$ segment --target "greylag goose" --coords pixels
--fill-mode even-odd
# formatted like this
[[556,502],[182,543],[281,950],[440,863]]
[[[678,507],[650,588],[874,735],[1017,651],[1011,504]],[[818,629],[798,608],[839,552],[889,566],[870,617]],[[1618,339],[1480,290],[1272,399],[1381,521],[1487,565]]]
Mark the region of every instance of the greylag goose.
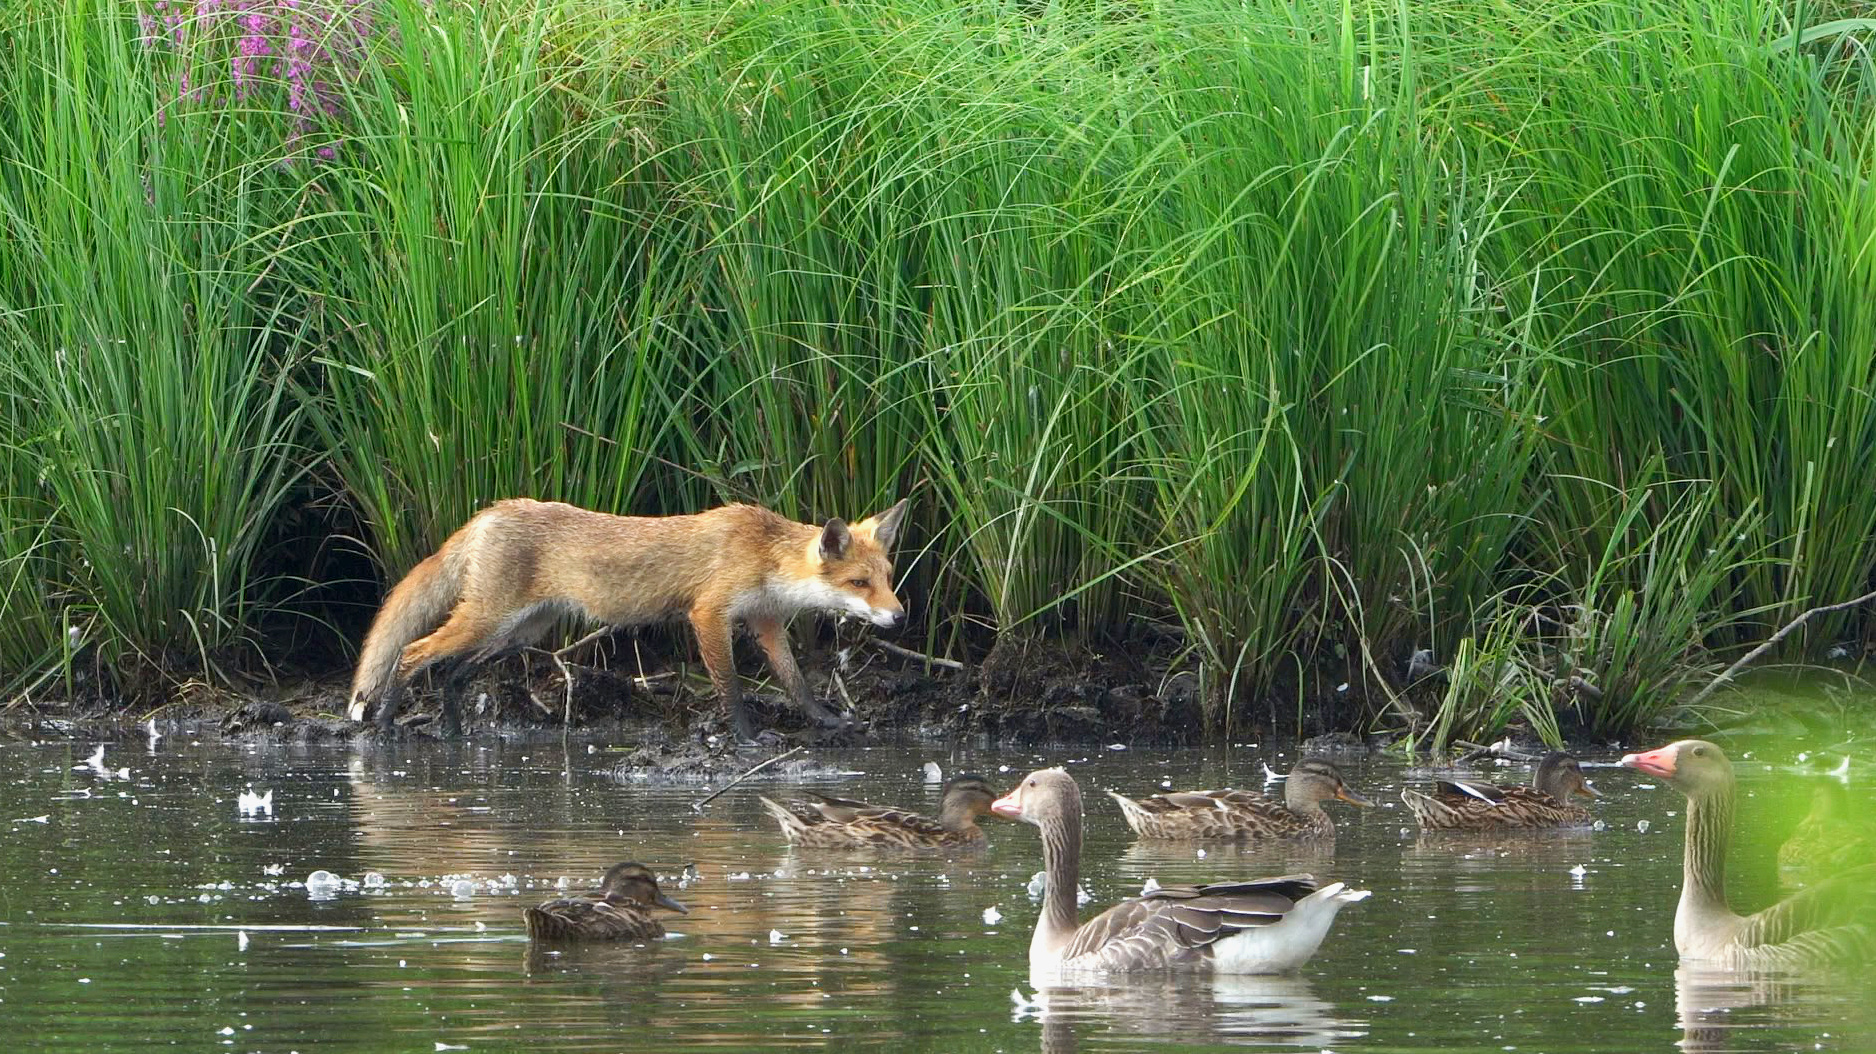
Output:
[[1701,740],[1682,740],[1650,752],[1624,755],[1621,764],[1667,781],[1688,797],[1683,887],[1674,922],[1675,945],[1683,960],[1709,960],[1737,968],[1794,967],[1833,962],[1865,962],[1876,958],[1876,864],[1844,870],[1748,917],[1734,913],[1726,898],[1724,876],[1735,801],[1735,781],[1731,763],[1717,745]]
[[987,842],[975,819],[989,813],[995,793],[982,777],[963,773],[948,782],[943,790],[939,817],[935,820],[906,810],[815,794],[814,801],[791,801],[786,804],[758,795],[763,805],[777,820],[786,838],[793,844],[814,847],[888,847],[926,849],[981,845]]
[[648,910],[653,906],[688,914],[684,906],[659,890],[655,875],[641,864],[628,862],[616,865],[607,872],[598,889],[548,901],[523,910],[527,931],[531,939],[550,941],[583,940],[643,940],[664,937],[665,928]]
[[1239,790],[1189,791],[1132,799],[1111,790],[1107,793],[1119,804],[1131,829],[1140,837],[1170,839],[1233,838],[1268,840],[1334,837],[1334,824],[1320,802],[1334,799],[1360,806],[1374,806],[1374,802],[1349,787],[1337,767],[1325,761],[1310,759],[1299,762],[1288,775],[1282,804],[1258,794]]
[[1369,897],[1369,891],[1347,889],[1341,881],[1319,888],[1310,875],[1192,886],[1167,886],[1119,904],[1084,923],[1078,921],[1077,900],[1083,800],[1078,785],[1064,769],[1054,768],[1032,772],[1010,793],[992,804],[996,814],[1039,827],[1047,881],[1043,907],[1029,949],[1031,977],[1181,968],[1210,969],[1220,973],[1265,974],[1295,970],[1313,957],[1342,906]]
[[1438,781],[1434,795],[1403,788],[1400,796],[1424,830],[1494,830],[1506,828],[1532,829],[1586,826],[1594,821],[1588,810],[1572,802],[1573,796],[1598,797],[1598,793],[1589,785],[1576,758],[1561,752],[1551,752],[1537,766],[1531,787],[1501,787],[1458,781]]

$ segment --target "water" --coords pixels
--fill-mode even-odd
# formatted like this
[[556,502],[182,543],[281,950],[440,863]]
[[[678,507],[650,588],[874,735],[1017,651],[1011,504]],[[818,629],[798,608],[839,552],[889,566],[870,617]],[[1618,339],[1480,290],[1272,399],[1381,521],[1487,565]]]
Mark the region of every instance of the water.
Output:
[[[1861,977],[1750,983],[1678,973],[1669,930],[1679,882],[1682,797],[1631,771],[1594,769],[1607,831],[1494,838],[1416,838],[1397,791],[1426,778],[1386,761],[1348,766],[1354,784],[1387,804],[1361,813],[1335,806],[1341,834],[1332,852],[1137,844],[1099,790],[1262,783],[1262,760],[1285,767],[1287,755],[1259,750],[943,754],[916,747],[825,752],[822,758],[861,775],[816,784],[846,796],[936,809],[924,763],[979,770],[1004,787],[1038,764],[1068,762],[1089,796],[1083,883],[1099,908],[1144,884],[1254,877],[1305,869],[1374,890],[1374,898],[1345,909],[1321,954],[1296,978],[1147,979],[1101,989],[1034,991],[1024,960],[1037,908],[1024,889],[1041,862],[1034,829],[992,821],[989,852],[946,856],[789,850],[752,795],[788,789],[758,777],[693,815],[698,790],[616,782],[585,743],[414,745],[393,750],[236,744],[184,736],[110,743],[101,766],[85,764],[94,744],[0,742],[0,1015],[9,1050],[368,1050],[875,1049],[952,1051],[1199,1050],[1250,1045],[1307,1051],[1568,1051],[1876,1049],[1875,985]],[[693,862],[702,878],[665,889],[692,908],[662,944],[530,957],[519,910],[552,895],[558,878],[582,889],[620,859],[637,859],[672,877]],[[1764,770],[1770,754],[1741,765],[1743,842],[1735,845],[1734,902],[1757,906],[1775,893],[1769,859],[1804,791]],[[271,791],[272,814],[241,815],[241,795]],[[301,882],[320,868],[346,881],[313,897]]]

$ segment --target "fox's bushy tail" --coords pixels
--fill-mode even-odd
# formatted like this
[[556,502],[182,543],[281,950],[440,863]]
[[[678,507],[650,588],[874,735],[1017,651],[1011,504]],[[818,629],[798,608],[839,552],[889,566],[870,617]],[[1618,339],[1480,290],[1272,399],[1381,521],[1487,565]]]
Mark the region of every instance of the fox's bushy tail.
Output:
[[439,627],[461,595],[465,561],[459,554],[455,538],[440,549],[415,566],[388,595],[371,626],[362,647],[349,698],[348,717],[354,721],[364,721],[369,704],[378,700],[393,676],[405,646]]

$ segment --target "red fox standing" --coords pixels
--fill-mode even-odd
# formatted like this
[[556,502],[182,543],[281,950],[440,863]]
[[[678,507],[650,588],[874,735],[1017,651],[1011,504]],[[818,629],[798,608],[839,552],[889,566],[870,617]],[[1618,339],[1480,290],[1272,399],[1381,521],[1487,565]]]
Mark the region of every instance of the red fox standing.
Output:
[[[459,668],[527,646],[569,613],[620,627],[688,617],[712,681],[723,698],[734,734],[743,741],[754,737],[733,662],[732,629],[738,619],[748,624],[795,704],[821,726],[838,726],[843,719],[814,699],[793,657],[785,628],[792,615],[809,610],[855,615],[889,629],[904,617],[892,588],[890,554],[908,502],[850,526],[837,518],[820,527],[795,522],[755,505],[729,505],[693,515],[642,518],[610,515],[563,504],[520,498],[500,501],[478,513],[394,587],[367,633],[352,686],[349,717],[360,722],[375,702],[379,727],[391,730],[401,695],[413,674],[442,659],[460,659]],[[443,726],[447,732],[460,727],[454,684],[444,689]]]

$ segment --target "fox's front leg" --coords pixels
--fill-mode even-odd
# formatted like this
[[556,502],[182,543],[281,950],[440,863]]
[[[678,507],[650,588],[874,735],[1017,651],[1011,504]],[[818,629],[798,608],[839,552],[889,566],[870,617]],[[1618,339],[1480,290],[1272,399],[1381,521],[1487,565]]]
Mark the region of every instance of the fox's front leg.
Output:
[[837,728],[850,719],[825,707],[814,697],[793,656],[786,623],[775,617],[750,618],[749,626],[768,659],[771,668],[796,706],[814,723],[825,728]]
[[731,629],[732,621],[728,611],[714,604],[698,603],[688,615],[697,638],[700,652],[713,684],[722,699],[730,723],[732,735],[740,742],[753,742],[757,733],[747,712],[742,697],[740,680],[735,669]]

